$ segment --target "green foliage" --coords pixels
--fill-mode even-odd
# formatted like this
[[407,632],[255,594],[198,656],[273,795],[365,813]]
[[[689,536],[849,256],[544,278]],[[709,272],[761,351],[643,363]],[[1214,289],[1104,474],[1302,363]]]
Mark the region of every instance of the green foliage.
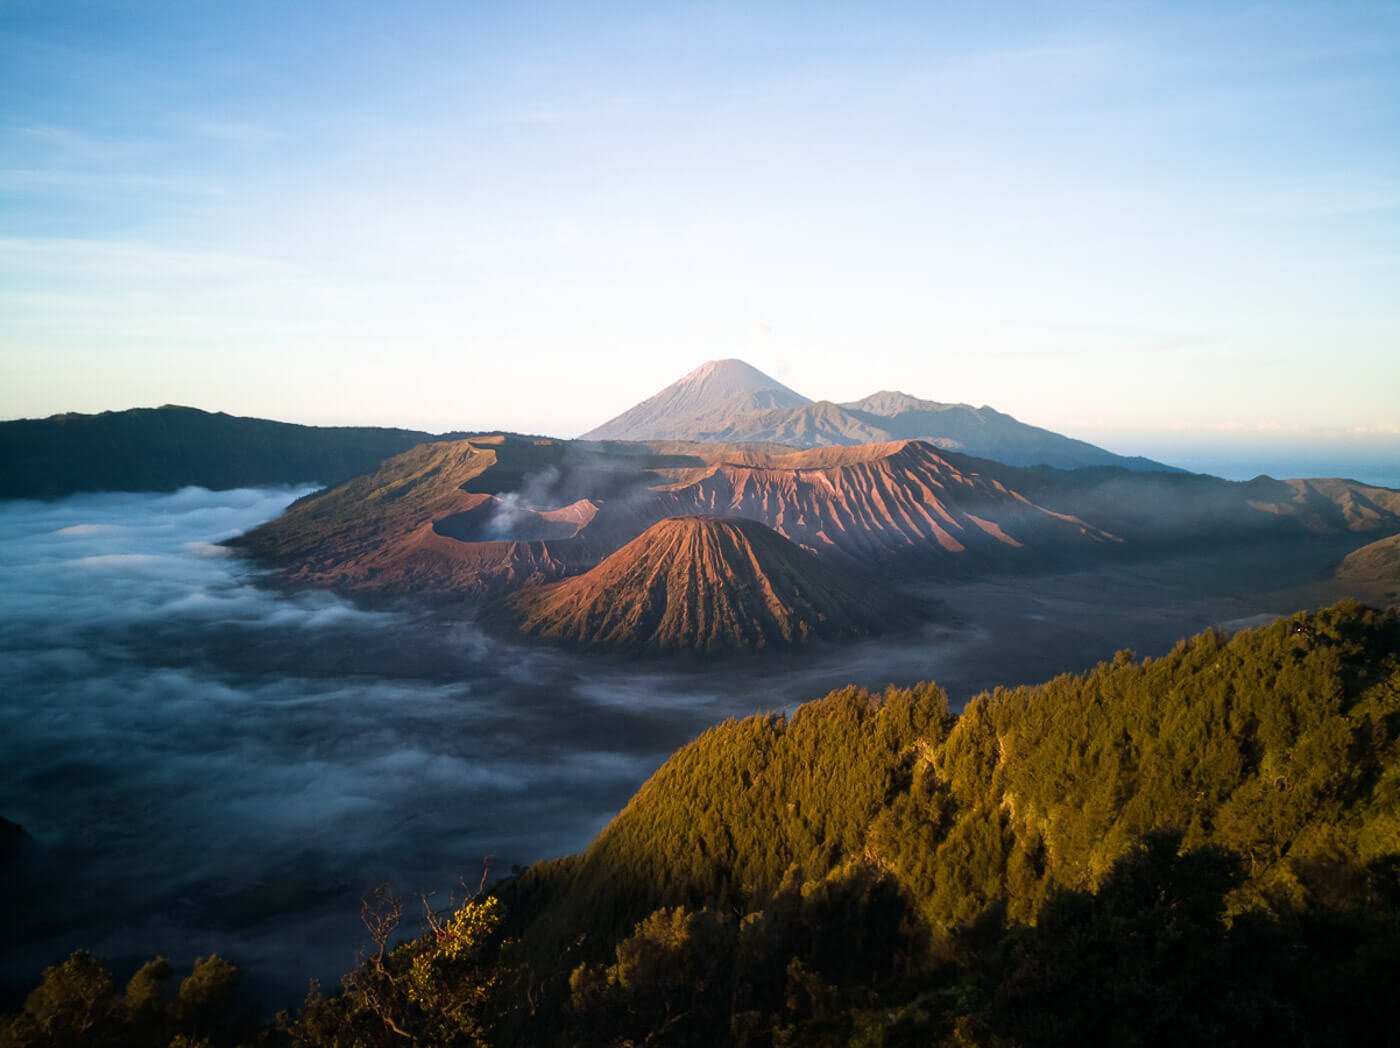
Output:
[[765,909],[738,918],[709,909],[661,908],[641,921],[617,946],[612,963],[582,964],[570,976],[570,1012],[565,1025],[568,1043],[702,1045],[722,1043],[850,1043],[862,1012],[882,988],[893,983],[913,952],[921,946],[919,929],[909,919],[907,903],[892,878],[869,863],[857,861],[810,882],[794,867]]
[[[526,962],[544,988],[537,1014],[550,1015],[548,1000],[572,993],[549,960],[571,956],[573,1001],[619,1000],[609,953],[655,911],[744,915],[745,928],[767,928],[793,891],[793,866],[813,885],[850,862],[866,863],[890,879],[929,944],[924,954],[906,945],[907,967],[951,963],[960,973],[948,986],[901,1002],[901,1023],[923,1022],[971,1043],[990,1032],[992,992],[1006,974],[986,948],[968,951],[968,930],[990,918],[1028,928],[1100,897],[1126,911],[1136,904],[1127,890],[1138,842],[1164,829],[1202,870],[1213,862],[1240,874],[1201,882],[1219,907],[1199,919],[1196,930],[1269,919],[1291,928],[1302,915],[1355,913],[1378,890],[1369,865],[1400,852],[1400,626],[1396,615],[1344,604],[1229,638],[1214,631],[1183,641],[1164,657],[1139,661],[1126,651],[1088,673],[980,695],[954,720],[937,688],[891,689],[882,696],[847,688],[800,708],[792,718],[760,717],[719,725],[667,762],[579,860],[538,866],[500,889],[518,903],[512,929],[524,940]],[[775,982],[807,1002],[809,1023],[833,1000],[817,986],[875,985],[871,974],[825,973],[811,947],[784,940],[778,977],[741,964],[730,980],[770,989],[750,1025],[777,1039],[793,1014],[772,1003]],[[844,1037],[863,1006],[839,993]],[[1161,965],[1185,964],[1185,952],[1167,950]],[[1151,924],[1159,939],[1182,931]],[[1164,862],[1160,841],[1148,853]]]
[[216,955],[198,959],[175,995],[168,992],[174,969],[163,957],[147,962],[130,978],[123,995],[117,995],[107,963],[84,951],[77,951],[62,964],[47,969],[39,986],[29,994],[22,1011],[0,1027],[0,1046],[7,1048],[65,1048],[88,1045],[138,1046],[197,1045],[213,1048],[251,1043],[258,1030],[250,1012],[237,998],[238,968]]
[[1052,889],[1093,887],[1134,840],[1157,828],[1179,828],[1189,844],[1218,843],[1243,853],[1250,864],[1250,886],[1241,893],[1258,899],[1269,883],[1297,883],[1302,893],[1325,891],[1329,866],[1354,866],[1391,844],[1390,829],[1377,788],[1397,763],[1396,619],[1350,605],[1293,618],[1230,640],[1212,632],[1181,642],[1165,657],[1136,664],[1120,659],[1081,676],[1064,676],[1038,687],[999,691],[972,701],[939,754],[938,772],[959,812],[941,843],[933,889],[915,885],[935,925],[965,920],[980,899],[1003,899],[1014,917],[1030,918]]
[[1225,921],[1226,895],[1247,876],[1239,856],[1214,846],[1182,850],[1179,833],[1156,833],[1125,854],[1107,874],[1097,892],[1058,892],[1042,907],[1033,926],[1018,926],[1005,933],[992,964],[993,996],[978,1016],[981,1026],[1012,1044],[1226,1045],[1382,1043],[1391,1035],[1383,1004],[1400,940],[1400,913],[1394,907],[1313,911],[1277,919],[1258,911]]
[[1019,1042],[1076,1044],[1089,1043],[1138,1044],[1235,1042],[1248,1030],[1236,1028],[1235,1019],[1253,1018],[1230,991],[1235,980],[1223,915],[1225,893],[1240,883],[1244,875],[1234,855],[1212,847],[1181,853],[1180,834],[1160,833],[1124,855],[1105,878],[1098,893],[1059,891],[1041,908],[1034,928],[1015,928],[1003,946],[1008,955],[991,1007],[992,1021]]
[[156,957],[139,968],[128,981],[125,991],[125,1007],[132,1023],[139,1030],[153,1032],[161,1028],[165,1023],[170,1004],[168,986],[173,974],[173,968],[164,957]]
[[478,894],[443,918],[428,908],[425,915],[429,931],[390,950],[387,945],[404,911],[400,902],[382,890],[368,901],[361,915],[380,949],[344,977],[340,994],[326,998],[314,984],[299,1016],[279,1016],[279,1033],[295,1046],[350,1046],[402,1043],[450,1046],[476,1046],[490,1043],[485,1027],[486,1016],[508,1014],[510,1005],[497,997],[501,978],[512,970],[501,959],[501,904],[497,898]]
[[239,970],[231,962],[214,955],[195,960],[189,976],[181,982],[175,1004],[175,1014],[181,1030],[196,1040],[207,1040],[233,1025],[236,1020],[236,989],[240,976]]
[[575,864],[542,864],[505,889],[508,897],[549,899],[534,929],[537,956],[556,955],[563,945],[586,934],[585,959],[602,959],[593,943],[613,944],[647,914],[667,905],[744,911],[772,895],[793,863],[817,877],[865,851],[869,828],[883,809],[904,792],[930,740],[941,739],[950,724],[945,693],[933,684],[875,694],[849,687],[800,708],[790,717],[762,716],[720,725],[677,753],[655,774]]
[[638,924],[634,932],[617,946],[615,963],[605,967],[581,965],[571,974],[570,985],[572,1006],[580,1020],[577,1025],[585,1037],[603,1042],[614,1039],[658,1043],[711,1043],[723,1031],[719,1025],[728,995],[737,931],[734,923],[707,910],[691,911],[680,907],[658,910]]
[[85,951],[76,951],[63,964],[45,969],[42,983],[28,995],[23,1011],[10,1024],[5,1043],[14,1046],[81,1045],[102,1043],[101,1032],[121,1021],[120,1002],[115,994],[110,972],[102,961]]

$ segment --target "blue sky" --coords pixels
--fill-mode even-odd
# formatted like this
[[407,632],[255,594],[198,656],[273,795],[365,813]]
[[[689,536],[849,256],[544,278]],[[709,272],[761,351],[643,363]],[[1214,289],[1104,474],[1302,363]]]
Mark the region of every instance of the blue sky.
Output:
[[712,357],[741,356],[810,396],[851,400],[883,388],[982,405],[1122,450],[1333,448],[1384,457],[1400,448],[1400,4],[582,4],[0,3],[0,418],[173,402],[300,421],[580,432]]

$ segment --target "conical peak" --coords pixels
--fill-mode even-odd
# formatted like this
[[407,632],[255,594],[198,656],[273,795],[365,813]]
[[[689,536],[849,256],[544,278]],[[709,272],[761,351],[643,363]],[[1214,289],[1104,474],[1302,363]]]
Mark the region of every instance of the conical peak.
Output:
[[834,639],[870,635],[904,622],[904,611],[877,592],[845,576],[758,521],[740,517],[688,516],[663,519],[586,573],[540,589],[520,593],[511,600],[520,630],[568,644],[645,651],[682,650],[705,652],[799,645],[818,638]]
[[721,429],[735,416],[754,411],[797,407],[810,403],[806,398],[741,360],[729,358],[709,361],[627,411],[585,435],[587,439],[636,440],[674,437],[677,433],[698,433]]
[[685,534],[703,532],[714,532],[730,530],[752,533],[771,530],[759,522],[739,517],[723,517],[715,515],[691,515],[666,518],[653,525],[643,534]]
[[704,362],[679,380],[684,381],[713,377],[748,383],[754,388],[769,388],[780,384],[758,369],[738,358],[720,358]]
[[807,556],[763,523],[748,518],[705,515],[670,517],[655,523],[630,543],[603,561],[604,571],[644,561],[652,563],[669,562],[676,557],[689,557],[701,549],[714,551],[723,559],[739,554],[739,563],[746,567],[751,564],[750,555],[773,554],[784,558],[794,553],[803,561]]
[[711,396],[729,396],[766,390],[775,390],[789,393],[793,392],[775,379],[742,360],[735,358],[725,358],[707,361],[678,380],[671,388],[690,386],[703,386]]

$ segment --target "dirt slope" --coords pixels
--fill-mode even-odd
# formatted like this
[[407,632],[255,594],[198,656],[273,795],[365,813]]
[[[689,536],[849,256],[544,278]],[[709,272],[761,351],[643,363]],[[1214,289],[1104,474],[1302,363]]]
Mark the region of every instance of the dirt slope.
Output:
[[837,640],[880,633],[907,621],[900,609],[865,585],[834,570],[756,521],[735,518],[681,517],[661,521],[583,575],[515,596],[511,601],[521,632],[578,647],[644,652],[684,650],[705,653],[799,646],[818,639]]
[[[560,577],[583,566],[556,551],[554,540],[574,535],[591,515],[590,507],[574,505],[548,515],[522,513],[526,539],[513,534],[494,535],[485,521],[500,501],[495,495],[466,489],[502,462],[504,443],[480,438],[422,445],[384,462],[378,470],[294,503],[282,516],[229,543],[276,565],[292,580],[357,589],[483,595]],[[462,541],[466,533],[481,541]]]
[[1400,592],[1400,533],[1368,544],[1347,555],[1342,561],[1337,571],[1337,577],[1345,581],[1360,583],[1376,587],[1393,598]]
[[851,447],[828,447],[713,466],[695,479],[657,493],[657,515],[700,513],[743,516],[761,521],[789,539],[826,556],[867,562],[894,556],[926,559],[973,552],[999,557],[1028,546],[1085,546],[1116,541],[1115,537],[1074,516],[1044,510],[992,478],[959,469],[925,443],[906,441]]

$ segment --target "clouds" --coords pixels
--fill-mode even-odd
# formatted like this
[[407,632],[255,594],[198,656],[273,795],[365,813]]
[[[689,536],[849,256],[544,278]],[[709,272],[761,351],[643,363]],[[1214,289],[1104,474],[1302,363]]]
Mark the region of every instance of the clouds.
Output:
[[[244,562],[214,544],[279,512],[301,489],[210,492],[193,488],[166,495],[86,495],[55,502],[0,502],[0,791],[0,813],[23,824],[39,843],[38,854],[6,891],[35,899],[1,936],[0,977],[28,978],[78,944],[121,957],[132,949],[181,956],[217,948],[250,963],[255,980],[272,980],[275,1002],[289,1003],[308,974],[333,979],[348,963],[361,936],[355,917],[358,894],[371,878],[390,876],[402,889],[447,889],[490,853],[508,865],[580,848],[667,754],[716,720],[770,704],[772,693],[586,663],[557,652],[520,648],[486,638],[469,618],[446,618],[415,608],[365,610],[325,592],[287,593],[262,587]],[[273,922],[231,917],[260,885],[288,881],[298,887]]]
[[219,563],[224,551],[215,544],[278,512],[287,502],[311,489],[212,493],[192,487],[167,496],[125,495],[82,496],[57,502],[11,502],[0,505],[0,531],[8,537],[0,564],[0,582],[9,596],[0,612],[0,639],[18,645],[81,628],[127,627],[179,618],[196,618],[211,623],[229,620],[259,621],[269,615],[284,622],[294,615],[313,623],[324,599],[311,596],[272,611],[243,568]]

